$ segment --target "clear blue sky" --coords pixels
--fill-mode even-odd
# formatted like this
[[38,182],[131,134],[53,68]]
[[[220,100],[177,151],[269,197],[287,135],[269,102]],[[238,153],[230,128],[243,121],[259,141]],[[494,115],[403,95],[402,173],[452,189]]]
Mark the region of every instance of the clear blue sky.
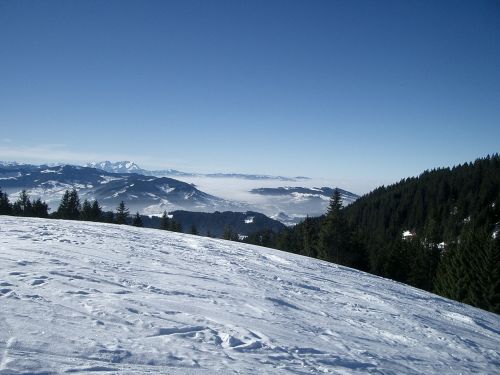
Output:
[[132,159],[146,167],[167,167],[195,171],[232,171],[366,180],[367,189],[377,182],[395,181],[431,167],[452,165],[500,151],[500,1],[488,1],[350,1],[183,1],[0,1],[0,159],[28,161],[61,161],[82,162],[98,159]]

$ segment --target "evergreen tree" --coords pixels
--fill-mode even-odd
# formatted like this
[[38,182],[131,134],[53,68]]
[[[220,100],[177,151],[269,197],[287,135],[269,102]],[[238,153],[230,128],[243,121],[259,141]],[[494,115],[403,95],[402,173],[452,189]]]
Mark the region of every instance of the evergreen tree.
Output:
[[129,215],[129,210],[125,205],[124,201],[121,201],[118,207],[117,208],[115,218],[115,222],[118,224],[127,224],[128,219]]
[[32,216],[32,204],[26,190],[23,189],[19,195],[19,197],[17,201],[13,204],[13,211],[14,215],[19,216]]
[[80,201],[77,190],[74,188],[70,191],[66,190],[62,198],[56,214],[58,218],[70,220],[78,220],[80,217],[80,212],[81,208]]
[[337,263],[338,264],[343,264],[345,259],[345,255],[349,250],[350,235],[348,225],[342,211],[342,201],[339,189],[335,189],[324,221],[321,229],[318,253],[319,258]]
[[11,215],[12,213],[12,206],[9,201],[7,193],[3,193],[1,189],[0,190],[0,215]]
[[228,240],[234,240],[237,235],[238,234],[235,234],[230,226],[226,226],[224,229],[223,235],[223,239]]
[[90,202],[86,199],[85,199],[82,205],[81,214],[80,212],[81,218],[82,220],[86,221],[90,221],[93,219],[92,212],[92,206]]
[[170,219],[166,211],[164,211],[160,219],[159,229],[164,230],[171,230],[171,226]]
[[65,219],[67,218],[69,207],[69,194],[70,194],[69,190],[66,190],[61,199],[56,215],[58,218]]
[[[94,200],[92,203],[90,212],[90,216],[92,221],[99,221],[104,220],[103,216],[103,212],[97,200]],[[114,220],[112,219],[109,221],[111,222]]]
[[448,247],[445,252],[436,277],[435,289],[437,293],[449,298],[496,312],[500,312],[500,247],[498,239],[493,239],[489,233],[475,228],[475,223],[471,222],[462,231],[459,242]]
[[192,224],[190,232],[193,235],[198,235],[198,231],[195,224]]
[[411,239],[403,242],[407,248],[406,252],[409,265],[407,281],[409,284],[421,289],[429,291],[433,290],[433,283],[440,257],[440,252],[436,244],[422,240],[418,237],[415,237]]
[[407,283],[410,267],[410,256],[409,247],[407,242],[400,239],[398,241],[392,242],[387,250],[383,264],[383,269],[382,274],[385,276],[397,281]]
[[141,216],[137,211],[136,213],[133,219],[132,224],[134,226],[138,227],[142,227],[144,226],[143,223]]
[[46,202],[44,202],[39,198],[33,202],[32,207],[32,214],[34,217],[47,218],[49,217],[48,210],[49,210],[48,205]]
[[313,227],[311,223],[311,219],[307,216],[303,223],[302,228],[302,246],[300,254],[311,257],[316,257],[317,255],[313,244],[314,236]]
[[[263,230],[260,239],[260,245],[266,247],[268,247],[272,245],[273,241],[273,235],[271,230]],[[239,237],[237,233],[233,233],[233,238],[231,239],[235,241],[239,240]]]
[[182,226],[179,222],[174,219],[173,218],[170,222],[170,230],[176,232],[183,232]]
[[499,240],[491,238],[490,234],[485,231],[477,230],[473,239],[479,242],[474,243],[474,247],[470,247],[465,251],[475,251],[475,253],[470,254],[468,266],[469,282],[467,289],[467,293],[463,301],[464,302],[477,307],[490,310],[499,313],[498,305],[500,301],[500,253]]
[[101,218],[102,216],[102,221],[106,223],[115,223],[115,216],[113,212],[111,211],[106,211],[108,212],[103,212]]
[[292,248],[291,241],[290,231],[286,228],[282,230],[275,236],[274,246],[271,243],[271,247],[275,247],[278,249],[286,251],[291,251]]
[[478,306],[491,311],[500,314],[500,238],[497,234],[496,238],[489,239],[489,245],[487,249],[486,259],[484,265],[484,273],[480,275],[482,286],[483,284],[484,305]]
[[80,201],[77,190],[74,188],[70,191],[69,195],[68,208],[67,215],[67,219],[74,220],[78,220],[80,217],[80,212],[81,208]]

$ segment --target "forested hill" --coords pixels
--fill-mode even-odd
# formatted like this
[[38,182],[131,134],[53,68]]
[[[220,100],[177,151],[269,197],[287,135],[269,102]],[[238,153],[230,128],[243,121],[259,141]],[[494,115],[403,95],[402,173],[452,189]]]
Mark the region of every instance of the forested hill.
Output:
[[496,154],[451,168],[442,168],[424,172],[418,177],[408,178],[389,186],[376,189],[345,208],[341,208],[340,198],[333,195],[327,215],[315,218],[308,218],[293,228],[286,229],[278,234],[265,233],[249,236],[248,242],[274,247],[360,269],[412,285],[460,301],[495,312],[500,313],[500,157]]
[[455,239],[462,229],[463,225],[471,220],[478,226],[493,225],[499,221],[500,189],[500,157],[496,154],[475,161],[451,168],[442,168],[424,172],[418,177],[408,178],[389,186],[379,188],[359,199],[344,210],[349,222],[367,236],[396,238],[401,236],[403,231],[407,230],[420,235],[425,231],[430,232],[441,242],[451,241]]

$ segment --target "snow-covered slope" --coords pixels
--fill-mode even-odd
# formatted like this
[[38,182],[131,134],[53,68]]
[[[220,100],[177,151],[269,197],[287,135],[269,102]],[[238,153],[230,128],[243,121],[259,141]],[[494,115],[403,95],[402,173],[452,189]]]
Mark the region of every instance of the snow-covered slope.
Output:
[[103,373],[276,373],[288,372],[302,374],[329,372],[333,373],[420,374],[499,373],[500,317],[495,315],[390,281],[331,264],[278,251],[242,244],[154,230],[102,224],[8,217],[0,217],[0,373],[66,373],[99,371]]

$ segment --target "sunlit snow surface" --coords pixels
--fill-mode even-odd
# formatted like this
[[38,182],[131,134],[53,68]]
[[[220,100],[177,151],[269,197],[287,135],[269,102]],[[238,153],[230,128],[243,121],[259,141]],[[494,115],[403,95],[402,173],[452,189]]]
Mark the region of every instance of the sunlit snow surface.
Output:
[[333,373],[420,374],[498,373],[500,365],[500,316],[457,303],[393,282],[334,265],[282,252],[238,243],[126,226],[0,216],[0,374],[48,372],[61,373],[93,372],[106,373],[245,373],[252,374],[288,372],[302,374],[329,372]]

